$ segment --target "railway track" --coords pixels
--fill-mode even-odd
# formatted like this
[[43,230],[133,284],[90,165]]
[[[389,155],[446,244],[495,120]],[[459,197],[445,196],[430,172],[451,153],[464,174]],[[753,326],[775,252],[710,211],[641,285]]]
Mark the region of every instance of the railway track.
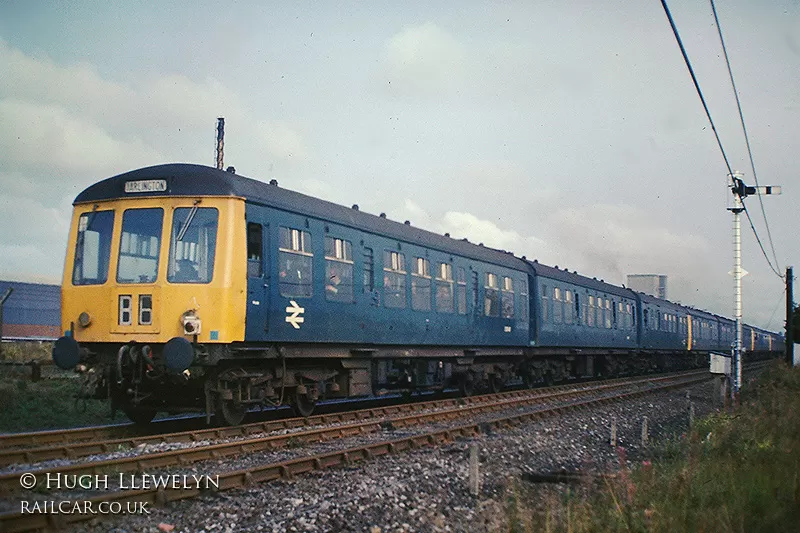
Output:
[[[112,447],[124,445],[137,446],[143,443],[181,442],[211,438],[229,438],[257,433],[324,423],[335,420],[355,420],[357,416],[378,412],[392,414],[409,409],[416,409],[415,404],[425,408],[436,402],[426,401],[410,402],[335,413],[321,414],[305,418],[301,417],[262,421],[235,426],[215,428],[193,426],[186,430],[173,431],[174,423],[191,424],[203,418],[155,421],[146,426],[131,424],[121,424],[27,432],[0,434],[0,467],[15,463],[80,456],[81,449],[95,447],[97,453],[112,451]],[[538,391],[556,391],[591,385],[594,381],[584,381],[533,390]],[[493,395],[482,395],[466,398],[456,398],[443,400],[450,403],[483,401]],[[506,395],[529,394],[528,389],[500,393]],[[611,383],[631,378],[614,378],[601,383]],[[26,457],[24,450],[32,452]],[[111,447],[104,449],[105,444]]]
[[[705,370],[657,377],[623,380],[570,390],[560,387],[558,391],[532,391],[512,397],[501,394],[488,401],[474,401],[467,405],[443,407],[432,411],[376,417],[351,424],[302,430],[284,434],[258,437],[224,443],[129,458],[120,463],[96,462],[56,468],[58,473],[120,472],[146,468],[150,471],[175,465],[183,467],[192,462],[246,453],[251,454],[284,448],[290,443],[298,446],[316,442],[325,442],[328,449],[313,455],[280,460],[270,460],[251,468],[219,473],[217,490],[225,490],[259,482],[291,477],[312,470],[347,464],[412,448],[448,442],[463,436],[473,436],[489,428],[497,428],[605,403],[619,401],[671,388],[687,386],[707,380],[710,376]],[[98,505],[102,502],[136,502],[161,503],[195,496],[201,493],[201,489],[163,489],[115,490],[98,495],[84,494],[75,497]],[[0,515],[0,531],[22,531],[88,519],[93,515],[61,515],[6,513]],[[433,430],[421,431],[400,438],[384,440],[383,430],[439,424]],[[369,442],[343,448],[330,442],[352,436],[361,437],[367,434],[375,435]],[[18,485],[21,472],[16,472],[11,479]],[[41,469],[33,471],[39,477],[48,471]],[[464,424],[463,418],[479,417]]]

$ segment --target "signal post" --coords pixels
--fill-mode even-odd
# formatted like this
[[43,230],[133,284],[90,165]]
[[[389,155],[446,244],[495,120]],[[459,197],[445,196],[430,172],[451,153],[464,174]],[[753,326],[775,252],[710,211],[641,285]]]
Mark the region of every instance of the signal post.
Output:
[[781,194],[781,188],[777,186],[762,186],[754,187],[746,186],[742,179],[743,173],[734,172],[730,176],[730,187],[734,197],[734,206],[728,209],[734,214],[733,231],[734,259],[733,275],[734,279],[734,310],[736,329],[734,345],[732,351],[732,359],[730,380],[731,384],[731,398],[735,401],[741,386],[742,378],[742,289],[741,282],[743,275],[741,263],[741,224],[740,220],[741,212],[745,209],[743,200],[748,196],[753,194],[766,195]]

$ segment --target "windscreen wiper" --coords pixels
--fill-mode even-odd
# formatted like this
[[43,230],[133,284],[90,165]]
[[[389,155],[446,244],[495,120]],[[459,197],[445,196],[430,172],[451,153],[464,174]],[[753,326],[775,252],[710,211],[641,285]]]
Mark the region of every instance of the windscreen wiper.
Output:
[[176,241],[182,241],[184,236],[190,225],[198,209],[197,205],[199,202],[198,200],[193,206],[190,211],[181,228],[178,233]]

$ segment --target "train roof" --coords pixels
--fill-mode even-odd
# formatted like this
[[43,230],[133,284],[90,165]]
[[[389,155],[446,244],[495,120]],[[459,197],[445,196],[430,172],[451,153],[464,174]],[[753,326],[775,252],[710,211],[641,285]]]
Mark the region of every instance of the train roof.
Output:
[[682,310],[684,312],[689,312],[691,308],[687,308],[687,307],[680,304],[645,293],[641,292],[637,292],[638,296],[643,303],[653,304],[665,306],[669,308]]
[[[90,186],[76,197],[75,204],[134,197],[185,196],[220,196],[241,197],[247,201],[281,209],[370,232],[417,245],[522,271],[528,270],[526,263],[511,253],[436,234],[413,226],[343,206],[233,173],[201,165],[177,163],[153,166],[135,170],[108,178]],[[126,186],[128,182],[157,183],[148,190],[126,193]]]
[[633,299],[634,296],[632,291],[623,287],[617,286],[595,278],[590,278],[565,269],[563,270],[556,267],[552,267],[542,264],[535,260],[532,261],[528,260],[528,264],[533,268],[537,275],[552,279],[557,280],[606,293],[613,294]]
[[720,317],[720,316],[710,312],[702,310],[687,306],[686,308],[690,314],[697,317],[709,319],[714,320],[719,320],[725,317]]

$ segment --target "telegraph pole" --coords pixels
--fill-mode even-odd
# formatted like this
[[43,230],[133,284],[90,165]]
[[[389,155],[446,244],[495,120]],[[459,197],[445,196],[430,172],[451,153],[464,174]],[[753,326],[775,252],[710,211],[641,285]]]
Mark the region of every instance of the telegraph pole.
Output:
[[217,139],[216,156],[216,168],[222,171],[224,167],[223,160],[224,138],[224,125],[225,121],[224,117],[219,117],[217,120],[217,134],[216,141]]
[[794,321],[794,312],[795,314],[793,295],[793,267],[787,267],[786,272],[786,325],[785,344],[786,362],[790,367],[794,364],[793,347],[795,340],[793,337]]
[[733,273],[734,279],[734,311],[736,326],[736,332],[732,355],[731,376],[731,396],[734,400],[741,387],[742,377],[742,289],[741,282],[743,274],[741,263],[741,229],[740,218],[741,212],[745,210],[743,201],[747,196],[755,194],[767,195],[780,194],[781,190],[779,186],[768,186],[750,187],[745,185],[741,178],[744,174],[737,172],[730,174],[730,187],[734,197],[734,206],[728,209],[734,214],[733,229],[734,261]]

